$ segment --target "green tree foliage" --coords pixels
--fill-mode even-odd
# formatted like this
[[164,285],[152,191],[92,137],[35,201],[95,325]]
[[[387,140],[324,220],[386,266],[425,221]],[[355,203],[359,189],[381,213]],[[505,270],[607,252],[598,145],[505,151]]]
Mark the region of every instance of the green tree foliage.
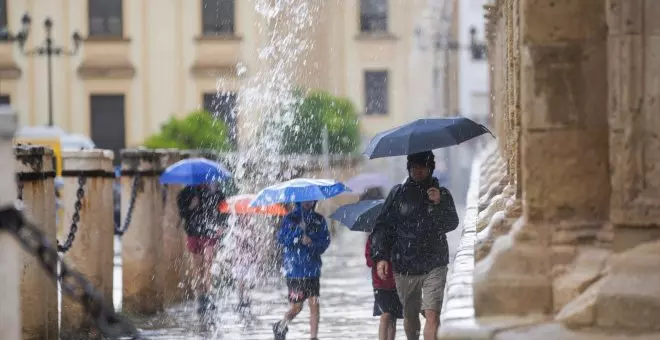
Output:
[[147,138],[143,144],[146,147],[154,149],[161,148],[173,148],[185,150],[211,149],[218,151],[230,151],[233,147],[226,124],[221,120],[215,118],[208,112],[204,110],[200,110],[192,112],[184,118],[179,119],[172,117],[165,123],[161,126],[161,130],[157,133]]
[[[283,136],[282,149],[285,154],[322,154],[322,135],[324,126],[328,127],[329,145],[329,153],[334,154],[345,154],[354,152],[358,146],[360,137],[359,130],[358,116],[355,108],[349,99],[337,97],[323,91],[312,91],[294,108],[294,119],[293,124],[285,129]],[[295,96],[303,97],[302,91],[296,89]]]

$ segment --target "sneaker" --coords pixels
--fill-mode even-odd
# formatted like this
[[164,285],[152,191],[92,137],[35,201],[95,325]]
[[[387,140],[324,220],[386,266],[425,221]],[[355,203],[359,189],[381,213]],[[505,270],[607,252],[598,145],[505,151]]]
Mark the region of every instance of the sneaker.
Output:
[[246,299],[239,302],[239,308],[249,308],[251,305],[251,301],[250,299]]
[[198,304],[197,313],[199,315],[203,315],[207,313],[205,312],[211,311],[215,311],[216,307],[212,301],[208,296],[204,295],[200,295],[197,300]]
[[286,340],[286,334],[288,331],[288,326],[283,329],[280,327],[282,323],[283,322],[279,321],[273,324],[273,326],[274,340]]

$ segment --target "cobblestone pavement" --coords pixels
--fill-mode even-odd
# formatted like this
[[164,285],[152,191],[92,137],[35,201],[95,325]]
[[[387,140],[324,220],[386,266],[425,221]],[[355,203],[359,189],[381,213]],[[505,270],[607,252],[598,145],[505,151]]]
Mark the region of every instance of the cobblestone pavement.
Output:
[[[378,319],[372,316],[373,300],[369,269],[365,265],[363,252],[366,234],[343,231],[334,238],[328,251],[324,256],[324,268],[321,283],[321,323],[318,337],[325,340],[366,339],[377,339]],[[198,323],[193,304],[187,304],[170,309],[165,314],[149,320],[137,321],[139,325],[150,339],[162,340],[205,339],[257,340],[273,338],[271,324],[281,318],[287,307],[286,288],[280,280],[276,280],[253,292],[251,310],[242,313],[235,310],[236,296],[230,296],[222,311],[216,319],[217,329],[213,331],[203,329]],[[309,339],[308,310],[306,305],[304,310],[289,327],[288,339]],[[460,229],[448,235],[452,256],[460,237]],[[397,325],[397,339],[404,339],[402,320]],[[121,277],[115,275],[115,287],[120,290]],[[463,209],[459,209],[459,215],[463,215]]]

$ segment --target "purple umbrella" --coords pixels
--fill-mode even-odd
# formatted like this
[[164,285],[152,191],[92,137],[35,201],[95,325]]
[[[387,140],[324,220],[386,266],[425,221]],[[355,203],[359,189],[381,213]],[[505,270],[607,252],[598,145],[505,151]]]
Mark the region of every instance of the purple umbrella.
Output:
[[370,188],[384,188],[386,192],[394,185],[393,181],[387,176],[383,174],[379,173],[362,173],[346,181],[345,184],[348,187],[355,193],[359,195],[363,193]]

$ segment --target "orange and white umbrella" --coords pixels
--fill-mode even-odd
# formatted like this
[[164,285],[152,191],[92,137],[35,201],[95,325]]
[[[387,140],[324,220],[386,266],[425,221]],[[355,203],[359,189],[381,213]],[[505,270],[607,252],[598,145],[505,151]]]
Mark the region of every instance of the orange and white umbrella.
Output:
[[240,214],[248,214],[274,216],[283,216],[288,213],[287,209],[281,204],[274,204],[266,206],[251,207],[250,202],[255,199],[256,195],[252,194],[243,194],[241,195],[232,196],[221,202],[218,209],[221,213]]

